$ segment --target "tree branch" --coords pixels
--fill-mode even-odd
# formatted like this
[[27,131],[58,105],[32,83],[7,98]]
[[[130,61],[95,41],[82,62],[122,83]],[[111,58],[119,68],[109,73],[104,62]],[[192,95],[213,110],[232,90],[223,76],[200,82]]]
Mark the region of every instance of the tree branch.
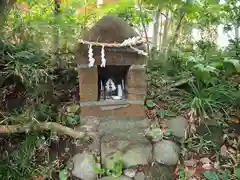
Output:
[[7,134],[22,133],[31,131],[42,130],[52,130],[57,132],[58,133],[67,135],[74,138],[82,138],[86,136],[87,134],[84,132],[74,130],[71,128],[67,127],[55,122],[43,122],[45,123],[30,124],[24,125],[20,124],[16,125],[4,125],[0,126],[0,135],[3,134]]

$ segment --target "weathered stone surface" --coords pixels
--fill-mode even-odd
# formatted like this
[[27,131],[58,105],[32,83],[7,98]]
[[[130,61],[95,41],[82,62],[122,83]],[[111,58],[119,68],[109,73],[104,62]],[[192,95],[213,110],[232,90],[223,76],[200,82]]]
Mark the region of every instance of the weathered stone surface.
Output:
[[145,180],[145,178],[146,178],[144,173],[142,172],[137,172],[134,178],[134,180]]
[[149,141],[145,138],[144,133],[144,129],[149,128],[149,121],[146,119],[134,118],[130,117],[126,117],[115,119],[109,117],[101,122],[99,128],[99,132],[102,136],[101,143],[101,153],[102,161],[103,163],[106,157],[119,151],[122,153],[122,158],[125,167],[132,166],[140,164],[147,164],[151,158],[152,154],[152,147]]
[[188,124],[187,120],[183,117],[182,116],[178,116],[173,118],[172,118],[168,120],[168,127],[176,137],[183,138],[185,137],[185,128],[186,128]]
[[73,156],[73,168],[72,172],[73,176],[77,177],[83,180],[96,180],[97,176],[94,170],[94,166],[96,162],[95,161],[94,157],[91,153],[87,152],[82,152],[84,153],[75,154],[77,155]]
[[146,87],[137,87],[139,88],[132,87],[128,87],[128,99],[131,100],[145,100],[147,89]]
[[130,169],[125,169],[123,173],[125,176],[132,178],[136,175],[136,169],[128,168]]
[[[125,40],[134,36],[138,36],[138,34],[127,22],[120,18],[115,16],[105,16],[99,20],[90,30],[84,33],[82,38],[85,40],[95,42],[114,43],[116,42],[121,43]],[[144,61],[146,57],[139,54],[129,47],[121,47],[117,48],[111,47],[105,47],[105,55],[107,60],[106,64],[108,65],[112,64],[113,65],[123,63],[131,65],[136,63],[139,64],[145,63]],[[82,64],[88,64],[88,45],[80,42],[78,45],[76,56],[77,60]],[[100,65],[101,63],[101,47],[93,46],[93,53],[97,64]],[[135,46],[135,47],[142,50],[145,50],[145,46],[143,44]]]
[[140,144],[136,144],[129,146],[129,148],[124,152],[123,157],[124,168],[128,168],[132,166],[141,165],[145,165],[151,162],[152,160],[152,147],[150,143],[143,144],[139,143]]
[[90,135],[91,141],[91,143],[86,144],[88,145],[87,149],[92,152],[97,153],[101,152],[100,151],[100,137],[98,132],[98,128],[100,121],[97,117],[90,116],[81,119],[81,125],[74,128],[76,131],[85,132],[86,132],[89,137]]
[[171,166],[172,165],[176,165],[179,159],[180,148],[179,148],[177,144],[169,140],[162,140],[153,145],[153,156],[155,160],[159,163]]
[[97,67],[94,67],[90,68],[80,68],[78,69],[79,75],[79,82],[80,100],[81,102],[92,101],[97,101],[98,97],[98,72]]
[[[148,119],[144,119],[140,117],[141,118],[135,117],[136,118],[132,117],[125,116],[120,118],[113,117],[109,117],[101,121],[100,125],[99,126],[99,132],[101,135],[105,135],[112,134],[114,137],[114,134],[117,134],[122,132],[126,133],[133,132],[135,133],[130,133],[131,137],[139,137],[142,139],[144,139],[144,130],[149,127],[150,123]],[[125,139],[127,138],[128,134],[125,134]],[[138,133],[135,132],[137,131]]]
[[146,74],[145,70],[146,71],[144,67],[137,69],[138,68],[133,68],[131,67],[136,65],[132,65],[129,70],[127,76],[128,87],[146,87],[147,83],[146,82]]
[[108,155],[109,156],[110,156],[119,151],[121,151],[129,145],[129,142],[127,141],[112,141],[108,142],[101,142],[101,157],[103,163]]
[[99,127],[100,121],[101,119],[97,117],[93,116],[84,116],[86,117],[82,117],[80,120],[80,124],[83,125],[91,126],[93,130],[94,129],[96,132],[98,129],[98,125]]
[[147,90],[147,86],[146,77],[145,69],[143,66],[139,68],[133,68],[137,65],[132,65],[129,70],[128,75],[127,73],[128,91],[128,99],[131,100],[144,100],[146,95]]
[[110,142],[106,142],[102,143],[101,148],[101,152],[102,162],[105,164],[107,164],[107,160],[110,159],[118,153],[119,154],[120,153],[121,158],[124,164],[125,169],[126,168],[137,165],[142,164],[148,164],[152,159],[152,147],[150,143],[141,143],[137,142],[133,143],[130,141],[112,141]]
[[117,105],[113,105],[95,106],[82,106],[81,109],[81,116],[88,116],[105,117],[114,116],[119,117],[124,116],[143,117],[145,117],[145,108],[143,104],[132,104],[124,105],[126,106],[115,104]]
[[106,177],[102,177],[102,178],[98,180],[132,180],[132,179],[126,176],[121,176],[117,178],[115,178],[111,176],[104,176]]

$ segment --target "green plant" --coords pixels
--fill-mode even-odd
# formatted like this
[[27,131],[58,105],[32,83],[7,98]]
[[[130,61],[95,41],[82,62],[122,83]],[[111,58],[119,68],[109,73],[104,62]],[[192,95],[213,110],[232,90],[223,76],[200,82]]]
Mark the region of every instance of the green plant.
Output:
[[22,142],[18,144],[18,145],[14,150],[14,151],[9,154],[6,158],[1,160],[0,163],[0,179],[4,179],[23,180],[30,179],[35,175],[40,175],[43,170],[42,166],[36,163],[35,160],[35,154],[37,146],[37,142],[39,142],[38,136],[34,135],[30,135]]
[[[210,140],[206,140],[204,136],[194,135],[194,136],[186,140],[184,143],[187,144],[188,149],[190,149],[198,153],[205,153],[207,152],[216,150],[216,145]],[[206,134],[205,136],[207,136]]]
[[97,174],[105,174],[106,172],[106,175],[111,176],[116,178],[121,176],[122,174],[123,166],[123,162],[121,160],[117,160],[113,162],[113,166],[111,167],[101,168],[101,165],[99,164],[95,164],[94,169]]
[[185,180],[186,178],[186,174],[184,170],[184,167],[180,164],[177,165],[178,169],[178,173],[177,174],[179,179],[181,180]]
[[219,180],[219,177],[216,172],[212,171],[206,171],[201,174],[208,180]]

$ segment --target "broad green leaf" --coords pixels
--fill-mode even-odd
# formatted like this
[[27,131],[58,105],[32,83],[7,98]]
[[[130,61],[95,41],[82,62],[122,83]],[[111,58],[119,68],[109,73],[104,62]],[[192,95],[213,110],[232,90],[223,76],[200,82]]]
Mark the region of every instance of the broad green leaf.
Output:
[[100,163],[96,163],[93,168],[94,168],[94,171],[98,174],[104,174],[105,173],[105,169],[101,168],[101,164]]
[[167,112],[165,110],[159,109],[157,111],[157,115],[161,118],[163,118],[167,116]]
[[146,101],[146,105],[148,108],[152,108],[156,106],[156,105],[153,100],[148,100]]
[[224,62],[228,62],[232,64],[235,68],[238,73],[240,73],[240,61],[236,59],[225,59]]
[[237,178],[240,179],[240,167],[235,169],[236,175]]
[[223,179],[221,180],[229,180],[231,175],[230,171],[225,171],[223,172],[222,173],[220,177]]
[[62,180],[67,180],[69,176],[69,172],[65,169],[62,169],[59,173],[59,179]]
[[78,115],[74,115],[72,116],[67,116],[67,118],[66,119],[68,124],[75,124],[80,121],[80,116]]
[[67,112],[70,113],[76,113],[80,108],[80,106],[76,104],[72,104],[74,105],[69,105],[67,108]]
[[206,171],[201,174],[208,180],[219,180],[219,178],[216,172],[212,171]]

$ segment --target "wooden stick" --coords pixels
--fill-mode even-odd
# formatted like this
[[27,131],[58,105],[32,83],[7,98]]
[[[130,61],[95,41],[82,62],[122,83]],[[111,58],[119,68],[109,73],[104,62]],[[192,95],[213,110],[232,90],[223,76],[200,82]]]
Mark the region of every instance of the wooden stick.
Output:
[[76,138],[82,138],[87,134],[84,132],[74,130],[71,128],[67,127],[55,122],[44,122],[42,123],[38,123],[23,125],[19,124],[15,125],[4,125],[0,126],[0,134],[7,134],[20,133],[32,131],[37,130],[52,130],[57,132],[58,133],[65,134],[71,137]]

